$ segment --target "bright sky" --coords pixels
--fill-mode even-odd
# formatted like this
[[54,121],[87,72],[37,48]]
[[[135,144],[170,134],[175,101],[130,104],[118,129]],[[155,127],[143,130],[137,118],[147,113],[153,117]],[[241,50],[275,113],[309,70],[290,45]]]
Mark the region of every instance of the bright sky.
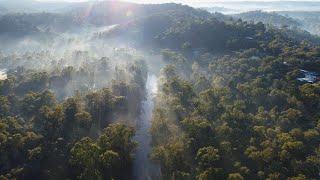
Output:
[[[169,2],[184,3],[212,3],[227,2],[244,1],[252,1],[261,2],[261,0],[210,0],[212,1],[208,0],[123,0],[126,1],[138,3],[165,3]],[[76,2],[93,1],[100,1],[98,0],[37,0],[40,1],[54,1]],[[320,0],[288,0],[291,1],[305,1],[320,2]],[[266,1],[282,1],[280,0],[263,0]]]
[[[124,1],[138,3],[157,3],[155,4],[164,3],[168,3],[173,2],[177,3],[186,4],[195,7],[208,7],[213,6],[222,7],[233,10],[250,11],[260,9],[258,10],[270,11],[291,10],[314,11],[319,11],[320,9],[320,0],[121,0]],[[317,4],[318,5],[314,5],[314,4],[310,6],[310,4],[306,3],[306,7],[300,4],[299,6],[290,4],[291,3],[283,4],[282,3],[281,7],[271,6],[269,8],[268,4],[263,4],[263,7],[258,7],[254,4],[243,3],[234,5],[232,2],[240,2],[238,1],[263,2],[276,2],[291,1],[316,2]],[[77,2],[92,1],[90,2],[99,1],[103,1],[101,0],[37,0],[40,1],[49,1],[72,2]],[[238,12],[228,12],[231,13],[240,13]]]

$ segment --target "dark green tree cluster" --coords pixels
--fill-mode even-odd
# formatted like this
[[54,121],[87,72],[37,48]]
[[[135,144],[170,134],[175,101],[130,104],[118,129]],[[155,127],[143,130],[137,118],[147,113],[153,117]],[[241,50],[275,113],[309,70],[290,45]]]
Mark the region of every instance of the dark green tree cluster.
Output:
[[[130,177],[133,155],[136,145],[132,139],[136,131],[124,123],[133,124],[132,119],[135,119],[141,110],[140,104],[144,97],[147,67],[143,61],[129,63],[126,67],[117,67],[117,71],[124,72],[112,77],[118,79],[110,82],[109,86],[99,89],[88,82],[95,78],[85,69],[77,69],[73,67],[67,67],[61,70],[41,71],[19,68],[8,71],[8,78],[0,81],[0,155],[0,178],[5,179],[98,179],[126,179]],[[103,68],[94,72],[104,74],[108,67]],[[81,89],[81,84],[88,83],[86,89]],[[57,99],[54,92],[60,92],[61,97]],[[103,64],[107,61],[102,59],[97,65]],[[75,92],[64,93],[73,89]],[[119,119],[122,123],[116,123]],[[69,93],[74,95],[68,97]]]
[[153,141],[153,151],[150,158],[160,164],[162,173],[164,179],[315,179],[319,178],[320,156],[319,142],[320,134],[319,124],[320,120],[320,100],[319,81],[314,83],[299,82],[297,78],[303,76],[300,70],[305,69],[319,72],[319,47],[282,39],[283,37],[275,36],[271,42],[267,40],[259,43],[259,49],[250,49],[219,56],[203,54],[194,58],[188,58],[184,56],[185,52],[181,50],[182,54],[168,50],[163,51],[163,58],[172,65],[167,66],[162,70],[160,92],[157,97],[151,130]]

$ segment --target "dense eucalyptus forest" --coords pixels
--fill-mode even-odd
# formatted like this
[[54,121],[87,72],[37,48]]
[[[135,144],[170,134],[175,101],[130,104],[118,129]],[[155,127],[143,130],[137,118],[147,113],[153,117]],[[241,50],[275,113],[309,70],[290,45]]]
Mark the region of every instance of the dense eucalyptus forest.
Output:
[[138,4],[115,1],[49,4],[28,0],[24,2],[27,6],[0,2],[0,120],[0,179],[82,179],[193,180],[204,180],[224,179],[233,180],[251,179],[288,180],[320,179],[320,38],[316,29],[310,32],[298,28],[303,24],[293,19],[279,14],[256,11],[231,16],[207,11],[180,4]]

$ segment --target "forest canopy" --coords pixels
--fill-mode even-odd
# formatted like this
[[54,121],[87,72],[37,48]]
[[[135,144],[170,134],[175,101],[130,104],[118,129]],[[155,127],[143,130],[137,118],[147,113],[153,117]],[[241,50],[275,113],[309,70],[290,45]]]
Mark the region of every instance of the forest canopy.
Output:
[[[165,179],[180,180],[197,179],[201,180],[222,179],[285,179],[289,180],[318,179],[320,167],[320,56],[319,37],[292,27],[301,25],[292,19],[272,13],[248,12],[234,17],[177,4],[140,4],[104,1],[92,3],[80,3],[62,11],[48,12],[17,12],[0,15],[0,37],[2,41],[0,49],[0,179]],[[251,21],[251,17],[263,22]]]

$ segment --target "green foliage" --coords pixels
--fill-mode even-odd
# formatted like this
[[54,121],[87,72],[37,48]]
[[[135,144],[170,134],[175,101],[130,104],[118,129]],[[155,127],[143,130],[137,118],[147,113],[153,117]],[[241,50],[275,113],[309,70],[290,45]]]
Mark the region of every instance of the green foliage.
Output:
[[93,143],[93,141],[89,138],[84,138],[79,142],[77,142],[71,150],[71,154],[70,163],[81,168],[82,173],[76,178],[82,179],[86,179],[90,178],[97,179],[102,179],[102,176],[98,170],[97,164],[98,165],[97,161],[99,158],[99,146]]
[[132,160],[131,155],[135,148],[135,143],[131,140],[134,134],[133,130],[122,124],[112,124],[104,130],[104,132],[95,143],[92,139],[86,137],[75,143],[70,152],[71,156],[70,163],[74,168],[75,173],[78,179],[107,179],[118,178],[123,176],[122,171],[126,169],[130,164]]
[[[47,71],[33,70],[26,70],[22,68],[18,68],[9,72],[8,79],[0,81],[1,94],[0,99],[0,170],[1,178],[16,179],[125,179],[129,176],[133,159],[133,153],[137,145],[132,139],[135,134],[134,128],[118,123],[110,124],[120,119],[129,124],[132,119],[136,119],[141,110],[141,102],[144,98],[146,75],[147,67],[142,60],[129,63],[120,68],[128,68],[128,72],[120,76],[126,76],[125,81],[114,82],[108,86],[101,83],[104,87],[95,90],[90,82],[91,75],[87,72],[90,68],[97,69],[91,66],[103,66],[107,68],[106,60],[102,59],[95,65],[89,63],[87,69],[83,69],[69,66],[61,70],[57,67]],[[100,76],[108,74],[107,69],[99,69]],[[83,88],[82,83],[86,83],[88,88]],[[35,61],[30,57],[30,63]],[[82,53],[78,52],[79,58]],[[26,63],[28,69],[30,64]],[[76,91],[71,93],[71,89]]]
[[215,147],[209,146],[211,147],[207,147],[199,149],[197,153],[197,157],[196,159],[198,160],[199,168],[204,169],[211,167],[214,167],[216,162],[220,159],[219,152],[218,154],[218,149],[213,148]]
[[131,128],[129,128],[122,124],[112,124],[105,129],[103,135],[101,135],[98,141],[99,146],[104,150],[110,149],[111,150],[118,153],[122,163],[121,164],[122,166],[126,166],[125,162],[129,162],[132,160],[131,153],[135,148],[136,144],[130,140],[134,135],[135,131]]
[[228,180],[243,180],[244,178],[238,173],[233,173],[228,175]]
[[[63,32],[78,23],[102,26],[113,24],[119,24],[115,31],[121,35],[121,39],[127,39],[137,46],[142,45],[162,57],[166,66],[161,70],[159,91],[155,98],[155,108],[150,132],[153,148],[149,158],[160,165],[162,179],[198,179],[202,180],[221,179],[315,179],[319,178],[320,156],[319,142],[320,134],[320,93],[319,78],[312,83],[303,82],[296,80],[305,74],[301,71],[320,72],[320,49],[318,39],[309,34],[286,28],[268,28],[262,23],[253,23],[237,20],[176,4],[152,5],[138,5],[122,3],[117,7],[113,2],[99,2],[89,6],[93,13],[87,13],[88,7],[81,8],[70,15],[62,15],[42,13],[36,14],[13,14],[0,17],[0,33],[23,35],[38,33],[46,36],[53,44],[50,27],[57,32]],[[61,57],[55,53],[41,52],[0,55],[0,67],[8,69],[8,78],[0,81],[0,179],[129,179],[133,158],[133,153],[137,145],[132,139],[136,130],[121,123],[112,123],[121,120],[132,125],[141,111],[142,102],[145,97],[146,80],[148,72],[146,62],[120,48],[112,59],[97,56],[104,53],[105,49],[95,53],[84,51],[75,51]],[[109,33],[98,33],[97,38],[107,37]],[[281,17],[281,21],[295,22]],[[125,64],[122,59],[129,60]]]
[[[172,177],[182,172],[189,175],[194,179],[271,179],[302,178],[313,179],[318,177],[319,169],[315,168],[320,161],[315,159],[318,155],[319,133],[319,111],[318,80],[314,83],[304,83],[297,80],[301,75],[300,69],[311,69],[318,72],[319,62],[316,53],[317,46],[311,44],[307,46],[275,30],[264,29],[255,35],[266,38],[259,42],[259,47],[222,55],[218,57],[202,54],[205,58],[197,58],[201,56],[191,56],[182,50],[174,51],[166,49],[162,53],[163,57],[171,64],[162,69],[160,91],[156,99],[156,111],[154,111],[151,132],[153,140],[153,150],[151,158],[160,164],[162,172],[166,177]],[[182,150],[177,154],[173,153],[171,147],[178,142],[184,142],[184,148],[175,147],[175,151]],[[180,154],[187,154],[184,158],[180,159]],[[239,22],[240,26],[246,23]],[[178,61],[189,63],[183,64]],[[194,43],[190,42],[192,48]],[[173,163],[176,167],[172,168]]]

